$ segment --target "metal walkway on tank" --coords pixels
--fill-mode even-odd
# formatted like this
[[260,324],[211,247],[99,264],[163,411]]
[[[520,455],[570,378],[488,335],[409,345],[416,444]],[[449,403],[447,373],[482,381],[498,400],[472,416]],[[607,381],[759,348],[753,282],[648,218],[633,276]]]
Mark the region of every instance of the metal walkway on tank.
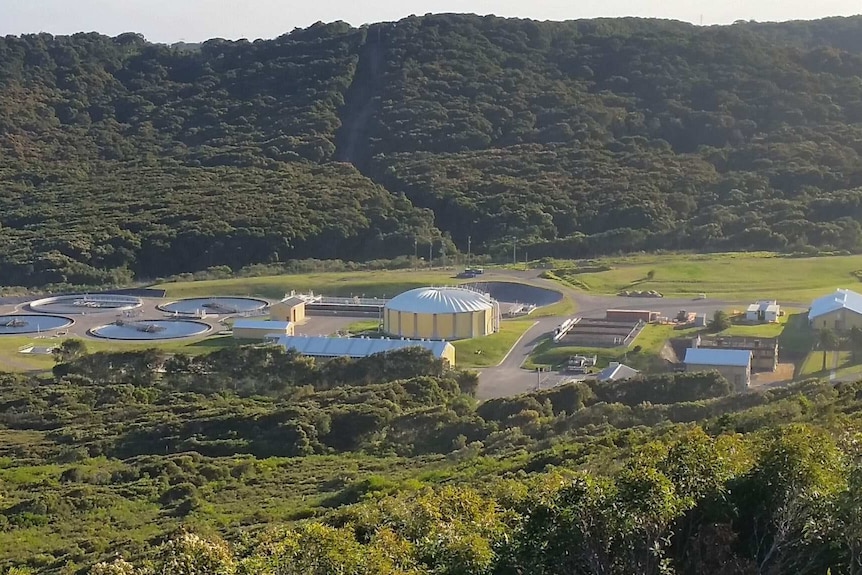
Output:
[[305,307],[307,315],[329,316],[336,315],[367,317],[381,317],[384,306],[390,300],[378,298],[344,297],[336,297],[318,296],[312,301],[307,302]]

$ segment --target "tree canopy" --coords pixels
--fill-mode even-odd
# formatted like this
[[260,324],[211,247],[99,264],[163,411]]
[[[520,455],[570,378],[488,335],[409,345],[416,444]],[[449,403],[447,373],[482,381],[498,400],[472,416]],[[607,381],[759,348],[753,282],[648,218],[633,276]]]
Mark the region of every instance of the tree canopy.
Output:
[[807,22],[701,27],[675,22],[634,19],[547,22],[447,14],[354,28],[342,22],[319,24],[270,40],[211,40],[198,45],[158,46],[133,33],[110,38],[95,34],[6,36],[0,40],[0,270],[4,285],[115,283],[170,273],[307,258],[374,259],[413,254],[413,238],[424,241],[447,234],[458,246],[493,253],[515,238],[535,256],[580,257],[622,251],[664,249],[813,251],[862,249],[862,96],[862,17]]

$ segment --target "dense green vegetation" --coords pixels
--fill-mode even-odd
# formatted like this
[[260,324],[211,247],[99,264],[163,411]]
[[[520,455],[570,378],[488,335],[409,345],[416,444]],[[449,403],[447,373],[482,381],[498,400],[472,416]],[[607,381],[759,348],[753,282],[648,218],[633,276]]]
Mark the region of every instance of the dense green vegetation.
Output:
[[352,361],[318,362],[275,347],[237,347],[193,357],[154,350],[71,356],[47,379],[9,374],[0,377],[0,567],[29,568],[38,573],[88,572],[97,573],[134,573],[132,565],[113,560],[118,554],[150,573],[564,573],[722,573],[728,563],[739,566],[733,573],[764,572],[847,572],[855,557],[855,523],[858,519],[855,442],[862,385],[811,381],[788,388],[732,396],[729,384],[715,373],[669,374],[610,384],[574,384],[513,398],[474,402],[475,374],[446,370],[426,352],[414,349]]
[[533,256],[571,257],[654,249],[816,251],[862,248],[862,177],[861,18],[700,28],[682,23],[632,19],[546,22],[441,14],[354,29],[343,23],[320,24],[267,41],[223,41],[171,47],[151,44],[133,33],[110,38],[92,34],[0,38],[0,280],[4,285],[107,284],[226,266],[232,268],[306,258],[375,259],[414,255],[414,242],[444,242],[450,255],[471,237],[473,252],[510,253],[513,237]]

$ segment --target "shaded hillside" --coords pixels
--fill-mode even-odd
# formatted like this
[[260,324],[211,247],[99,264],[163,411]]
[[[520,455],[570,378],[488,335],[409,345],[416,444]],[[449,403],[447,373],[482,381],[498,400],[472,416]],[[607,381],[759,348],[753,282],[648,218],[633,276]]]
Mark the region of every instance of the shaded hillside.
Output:
[[[862,249],[862,48],[862,18],[701,28],[677,22],[633,19],[547,22],[440,14],[355,29],[344,23],[319,24],[264,42],[211,40],[198,46],[152,45],[136,34],[8,37],[0,39],[0,274],[3,284],[37,285],[43,281],[94,283],[152,274],[154,252],[170,272],[307,257],[376,258],[412,254],[412,237],[426,239],[447,231],[462,248],[471,235],[474,249],[490,251],[516,237],[534,255],[580,256],[641,249],[763,250]],[[172,256],[172,240],[193,229],[187,255]],[[198,199],[203,190],[187,181],[205,182],[216,199]],[[154,251],[150,246],[157,228],[169,237]],[[319,168],[335,160],[352,163],[362,174],[346,166]],[[278,180],[276,192],[262,182]]]

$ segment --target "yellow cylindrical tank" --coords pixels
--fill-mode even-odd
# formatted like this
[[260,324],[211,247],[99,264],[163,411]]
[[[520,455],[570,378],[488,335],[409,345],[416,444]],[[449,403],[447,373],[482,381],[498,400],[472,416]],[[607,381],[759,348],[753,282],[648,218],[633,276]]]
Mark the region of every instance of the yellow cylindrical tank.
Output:
[[500,321],[498,304],[486,294],[470,289],[455,287],[446,288],[419,288],[401,294],[387,303],[384,312],[384,330],[389,334],[406,338],[452,340],[483,336],[497,331]]

